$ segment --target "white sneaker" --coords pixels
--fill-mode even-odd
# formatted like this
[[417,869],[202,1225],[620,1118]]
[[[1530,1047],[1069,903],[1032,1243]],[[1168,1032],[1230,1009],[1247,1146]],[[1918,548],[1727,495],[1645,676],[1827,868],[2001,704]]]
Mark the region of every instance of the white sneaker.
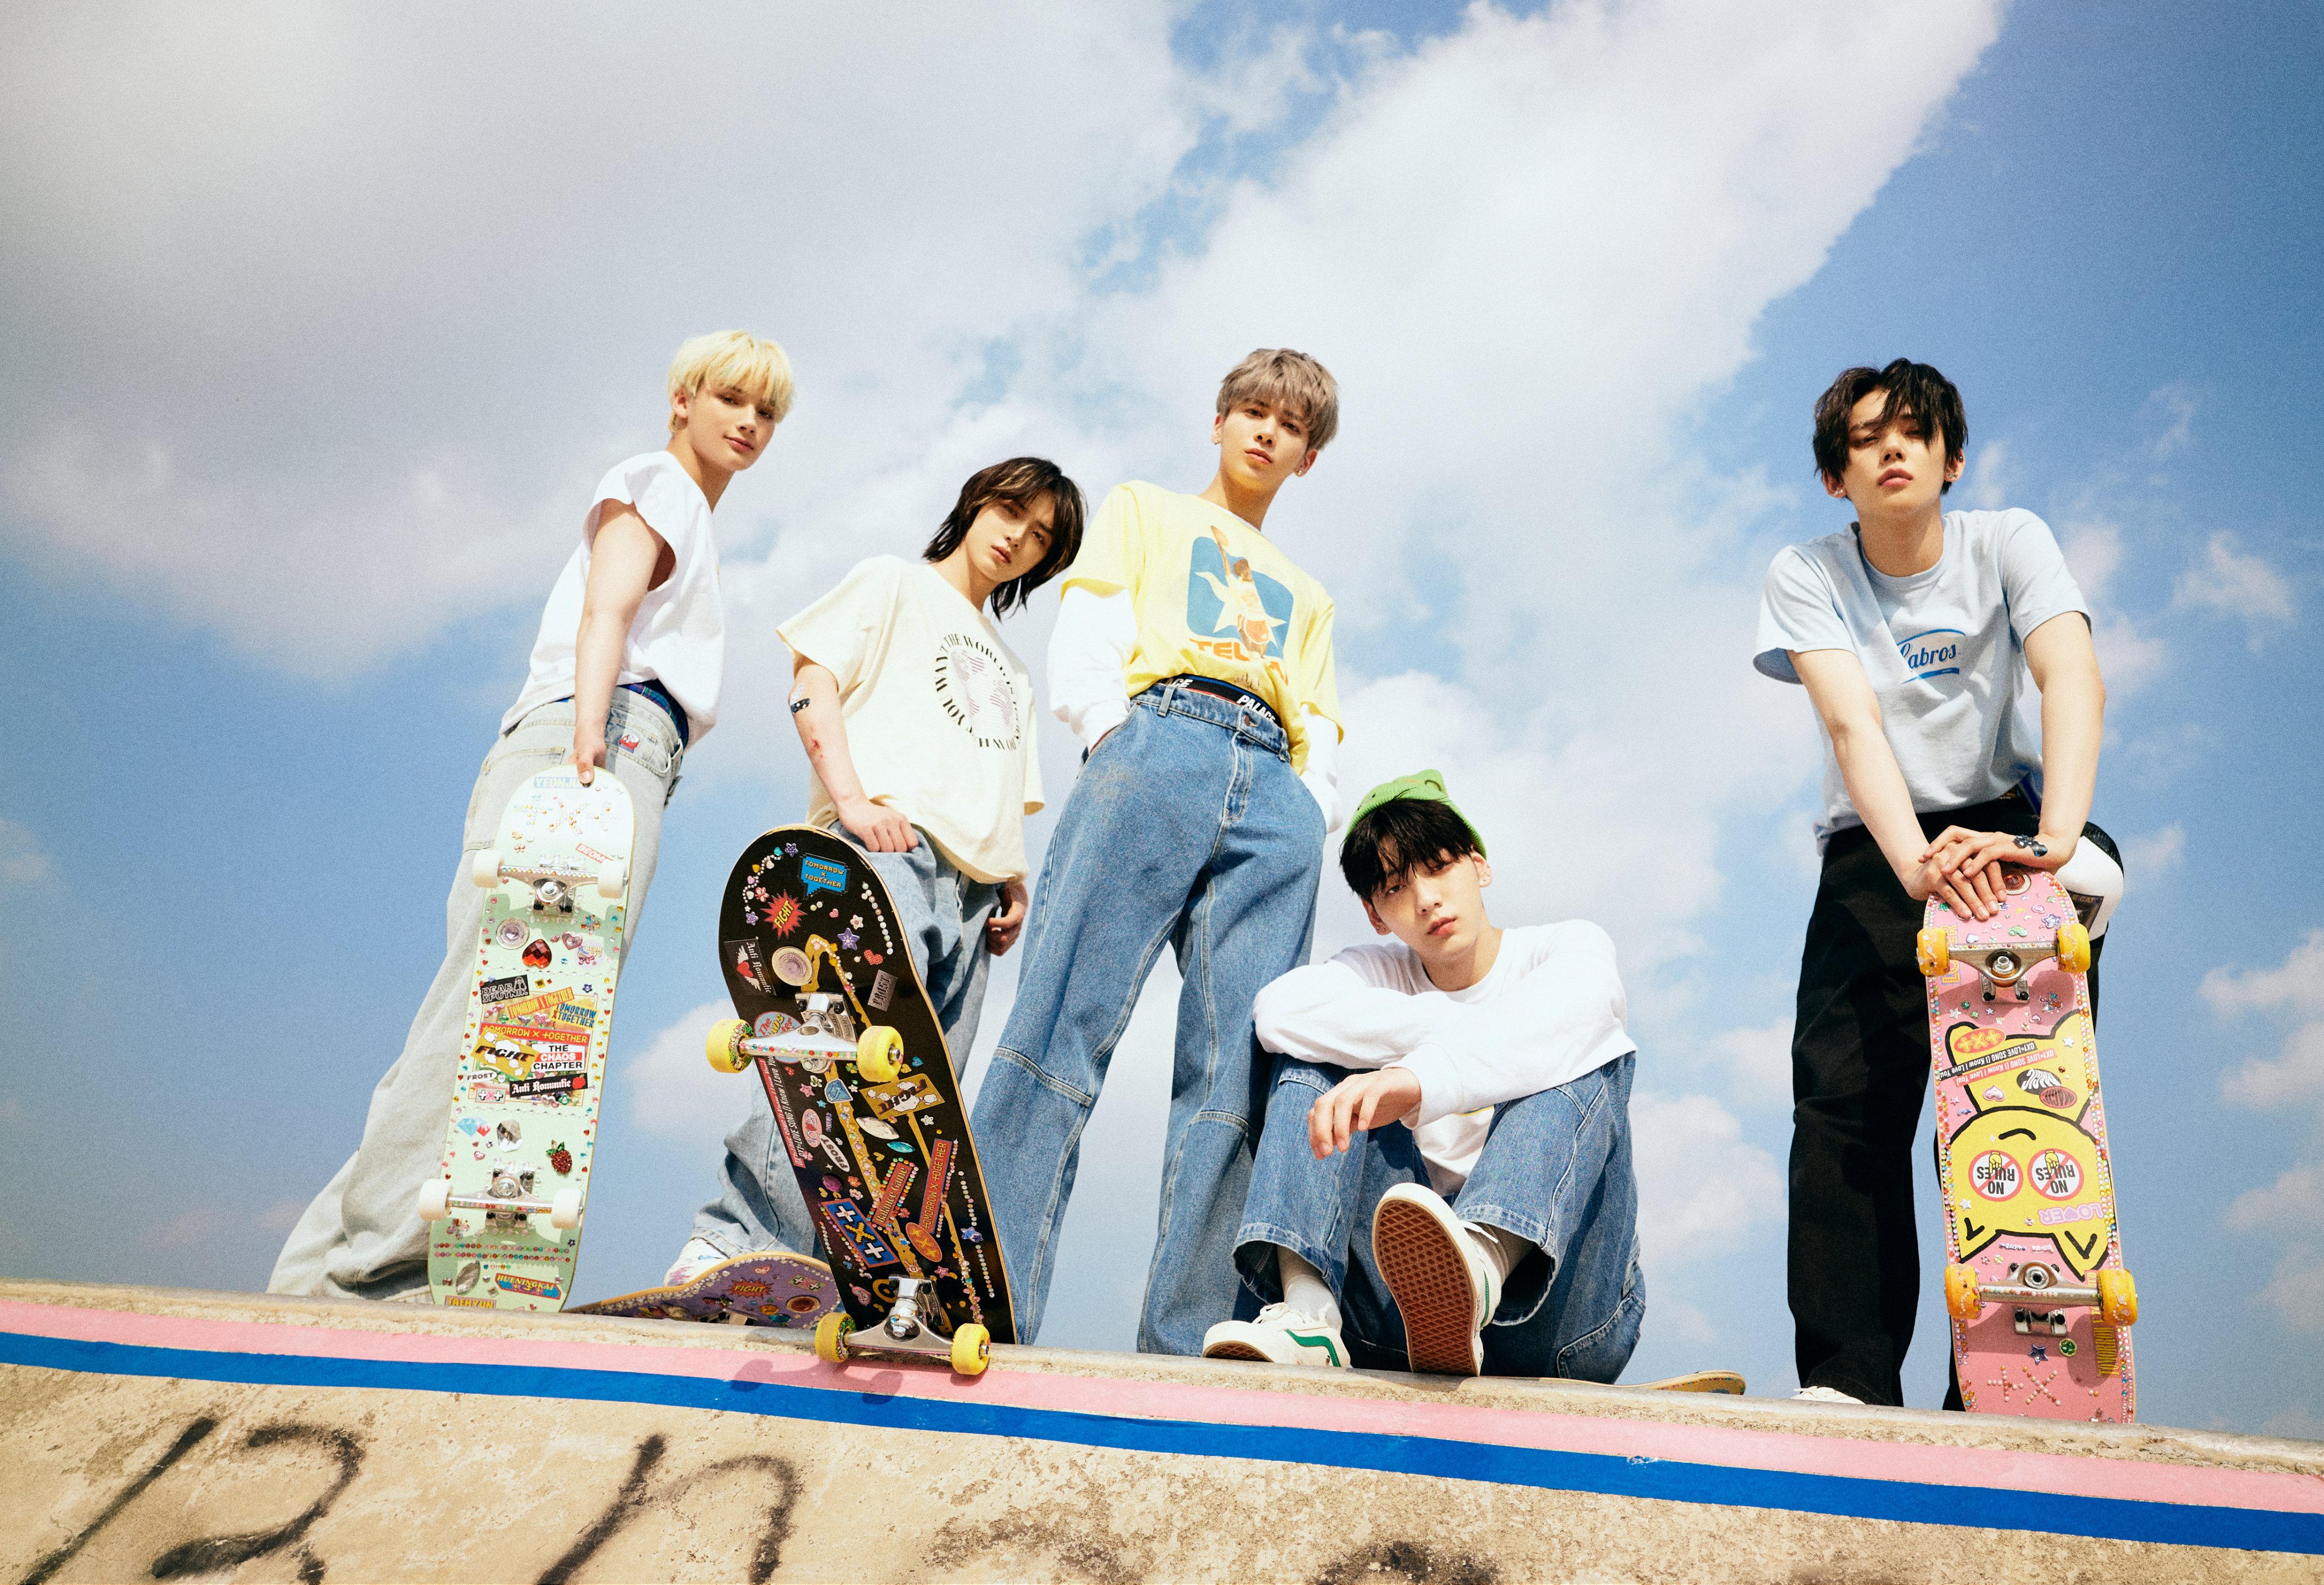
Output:
[[1793,1401],[1803,1401],[1861,1405],[1865,1401],[1836,1389],[1821,1386],[1804,1387],[1794,1394]]
[[1402,1315],[1411,1371],[1476,1376],[1483,1372],[1482,1330],[1499,1303],[1499,1279],[1450,1205],[1425,1186],[1406,1184],[1390,1188],[1374,1209],[1371,1230],[1375,1259]]
[[1347,1368],[1348,1360],[1341,1329],[1282,1303],[1265,1306],[1255,1322],[1228,1321],[1213,1325],[1206,1333],[1202,1357]]
[[661,1286],[671,1287],[684,1286],[712,1267],[732,1258],[701,1237],[690,1238],[681,1250],[678,1258],[664,1276]]

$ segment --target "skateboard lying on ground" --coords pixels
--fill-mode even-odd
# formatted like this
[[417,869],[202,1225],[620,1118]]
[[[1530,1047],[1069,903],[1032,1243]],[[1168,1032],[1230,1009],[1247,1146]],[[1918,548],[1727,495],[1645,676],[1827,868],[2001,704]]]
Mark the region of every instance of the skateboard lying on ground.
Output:
[[2138,1316],[2135,1286],[2123,1260],[2088,987],[2090,942],[2070,900],[2051,874],[2004,865],[2001,910],[1982,923],[1930,900],[1917,947],[1927,984],[1936,1095],[1938,1167],[1947,1227],[1946,1292],[1956,1372],[1964,1405],[1972,1410],[2033,1417],[2126,1423],[2135,1418],[2130,1327]]
[[771,1104],[781,1140],[830,1265],[842,1309],[816,1325],[816,1352],[835,1364],[860,1351],[934,1358],[971,1377],[983,1371],[991,1341],[1014,1341],[1010,1289],[952,1059],[910,956],[890,898],[863,853],[846,840],[813,826],[789,825],[770,831],[746,848],[731,874],[719,912],[722,967],[738,1018],[713,1026],[706,1043],[710,1064],[723,1072],[754,1071]]
[[837,1291],[828,1267],[822,1260],[789,1253],[737,1257],[708,1268],[684,1285],[654,1287],[573,1308],[571,1313],[810,1328],[837,1308]]
[[1644,1389],[1743,1396],[1747,1389],[1745,1379],[1738,1372],[1711,1370],[1695,1372],[1638,1385]]
[[419,1212],[429,1222],[429,1285],[436,1302],[456,1306],[558,1311],[569,1295],[591,1168],[618,969],[622,956],[633,815],[630,794],[613,775],[600,771],[586,788],[569,765],[536,774],[510,798],[493,846],[472,855],[470,879],[488,889],[464,1046],[454,1089],[440,1174],[421,1187]]

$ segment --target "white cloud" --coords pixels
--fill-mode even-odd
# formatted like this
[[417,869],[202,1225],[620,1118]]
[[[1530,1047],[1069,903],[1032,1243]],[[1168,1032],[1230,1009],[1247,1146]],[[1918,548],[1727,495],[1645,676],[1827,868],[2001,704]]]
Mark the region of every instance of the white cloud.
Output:
[[2176,822],[2145,835],[2127,839],[2121,843],[2126,876],[2135,875],[2143,880],[2162,876],[2177,868],[2183,860],[2186,839],[2185,826]]
[[2260,1299],[2276,1313],[2285,1325],[2299,1332],[2324,1332],[2324,1251],[2302,1246],[2289,1252],[2280,1260],[2267,1286],[2261,1291]]
[[2273,1061],[2254,1058],[2223,1076],[2222,1090],[2229,1100],[2258,1109],[2303,1102],[2324,1096],[2324,1019],[2302,1024],[2287,1038],[2279,1057]]
[[[12,349],[0,386],[8,434],[0,544],[55,565],[89,567],[293,671],[343,675],[426,641],[455,620],[506,604],[535,605],[573,542],[586,490],[611,460],[660,442],[661,370],[685,335],[741,322],[783,340],[799,368],[799,406],[724,516],[730,537],[770,516],[844,539],[898,530],[882,475],[916,459],[1001,344],[1073,297],[1090,227],[1157,196],[1195,131],[1162,5],[894,7],[870,35],[853,16],[788,8],[726,18],[716,50],[641,34],[633,17],[521,5],[346,13],[274,6],[190,14],[164,5],[23,18],[0,68],[0,184],[17,246],[0,320]],[[129,429],[97,370],[132,370],[141,401]]]
[[1977,444],[1960,483],[1956,486],[1966,504],[1975,510],[1997,511],[2017,504],[2016,496],[2019,489],[2014,449],[2006,437]]
[[627,1092],[632,1119],[644,1132],[714,1164],[719,1157],[724,1137],[751,1110],[755,1071],[731,1075],[711,1069],[705,1057],[705,1041],[711,1024],[734,1017],[733,1007],[722,999],[696,1006],[659,1034],[622,1066],[620,1087]]
[[2261,557],[2240,550],[2236,535],[2222,530],[2210,536],[2203,559],[2181,576],[2173,587],[2176,604],[2245,622],[2254,647],[2257,647],[2265,630],[2292,624],[2297,613],[2290,582]]
[[1791,1104],[1793,1075],[1791,1052],[1794,1018],[1788,1013],[1764,1026],[1730,1028],[1713,1037],[1709,1043],[1709,1053],[1726,1068],[1730,1079],[1730,1094],[1738,1105],[1753,1108],[1787,1107]]
[[0,816],[0,885],[21,888],[32,886],[49,880],[54,871],[51,859],[29,827]]
[[1701,1258],[1730,1253],[1756,1226],[1783,1215],[1784,1177],[1769,1153],[1743,1140],[1739,1120],[1711,1097],[1634,1091],[1630,1111],[1640,1201],[1639,1220],[1643,1255],[1650,1273],[1670,1271]]
[[2147,631],[2109,595],[2125,555],[2121,525],[2108,518],[2095,514],[2079,516],[2060,526],[2059,538],[2061,552],[2084,597],[2099,613],[2093,627],[2093,641],[2110,695],[2125,696],[2162,673],[2169,653],[2164,640]]
[[2191,427],[2199,407],[2190,387],[2175,382],[2152,392],[2144,406],[2143,417],[2154,434],[2148,445],[2148,455],[2156,462],[2165,461],[2185,450],[2191,443]]
[[2256,1010],[2286,1009],[2303,1014],[2324,1014],[2324,928],[2317,928],[2289,954],[2283,963],[2273,969],[2248,971],[2216,969],[2207,974],[2200,989],[2215,1013],[2223,1016]]
[[2310,1233],[2324,1232],[2324,1162],[2294,1166],[2268,1188],[2247,1191],[2233,1203],[2227,1216],[2229,1225],[2239,1230],[2271,1229],[2275,1230]]

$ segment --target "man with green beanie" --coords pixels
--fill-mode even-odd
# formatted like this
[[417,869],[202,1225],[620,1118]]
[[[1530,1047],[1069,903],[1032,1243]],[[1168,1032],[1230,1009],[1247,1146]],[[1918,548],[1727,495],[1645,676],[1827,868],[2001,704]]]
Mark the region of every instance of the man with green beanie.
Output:
[[1615,1380],[1629,1359],[1644,1316],[1628,1103],[1636,1056],[1610,937],[1583,920],[1503,929],[1490,922],[1481,895],[1493,878],[1483,841],[1449,796],[1441,773],[1428,769],[1375,787],[1359,804],[1341,849],[1341,870],[1385,944],[1356,946],[1276,980],[1256,1000],[1259,1040],[1278,1057],[1235,1255],[1254,1320],[1222,1320],[1205,1336],[1206,1357],[1438,1372]]

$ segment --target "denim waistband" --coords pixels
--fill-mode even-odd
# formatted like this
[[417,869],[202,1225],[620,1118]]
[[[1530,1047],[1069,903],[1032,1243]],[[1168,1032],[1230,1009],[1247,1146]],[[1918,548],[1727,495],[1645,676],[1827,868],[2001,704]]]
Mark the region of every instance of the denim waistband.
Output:
[[[690,723],[683,706],[655,679],[647,679],[635,683],[620,685],[617,691],[625,690],[638,694],[659,705],[669,717],[678,735],[681,751],[690,744]],[[574,696],[567,696],[552,703],[570,703]]]
[[1156,684],[1134,696],[1133,707],[1146,707],[1163,714],[1179,714],[1238,733],[1260,748],[1288,761],[1288,736],[1271,711],[1254,696],[1248,702],[1229,700],[1186,686],[1175,678]]

